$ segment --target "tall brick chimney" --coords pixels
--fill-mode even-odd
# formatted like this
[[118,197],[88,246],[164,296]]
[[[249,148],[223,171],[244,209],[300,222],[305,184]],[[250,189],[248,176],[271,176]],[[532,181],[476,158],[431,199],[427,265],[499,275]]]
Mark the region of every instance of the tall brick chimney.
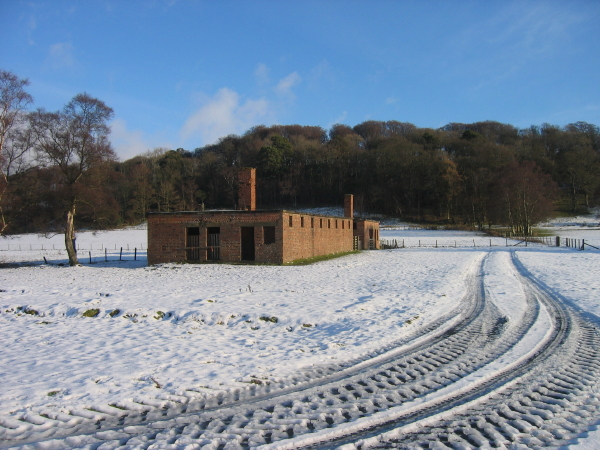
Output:
[[241,210],[247,210],[252,211],[256,210],[256,168],[240,168],[238,175],[239,188],[238,193],[238,208]]
[[354,214],[354,204],[353,195],[351,194],[346,194],[344,198],[344,217],[353,218]]

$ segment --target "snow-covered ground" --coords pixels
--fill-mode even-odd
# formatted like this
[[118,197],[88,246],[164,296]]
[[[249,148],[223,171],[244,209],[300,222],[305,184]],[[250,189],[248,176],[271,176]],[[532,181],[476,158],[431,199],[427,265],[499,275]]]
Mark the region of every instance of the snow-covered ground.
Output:
[[584,239],[586,243],[590,244],[600,249],[600,208],[595,208],[590,215],[582,215],[574,217],[553,219],[540,225],[539,228],[562,238],[580,239]]
[[[189,391],[204,393],[287,377],[307,366],[355,359],[428,325],[458,303],[464,293],[466,276],[487,251],[492,253],[486,262],[486,292],[509,318],[523,313],[522,294],[509,267],[509,251],[516,251],[521,262],[555,293],[589,314],[600,325],[600,251],[581,251],[543,246],[507,247],[507,240],[467,232],[400,229],[382,230],[381,239],[404,241],[408,248],[360,253],[304,267],[165,264],[151,268],[146,265],[146,230],[142,228],[94,233],[80,232],[77,239],[82,266],[73,268],[58,265],[66,262],[61,235],[50,238],[28,235],[0,239],[0,263],[29,262],[34,264],[0,268],[0,381],[0,418],[27,411],[100,407],[107,404],[125,404],[133,400],[156,405]],[[600,230],[594,230],[570,227],[573,239],[587,233],[583,238],[600,241]]]

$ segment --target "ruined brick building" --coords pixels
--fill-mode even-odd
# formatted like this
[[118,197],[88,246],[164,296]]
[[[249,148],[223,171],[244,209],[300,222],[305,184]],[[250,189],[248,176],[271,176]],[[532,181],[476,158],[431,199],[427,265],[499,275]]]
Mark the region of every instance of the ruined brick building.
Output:
[[354,249],[379,249],[379,222],[353,219],[353,195],[346,195],[344,202],[344,217],[320,215],[283,210],[256,210],[256,171],[253,167],[239,170],[239,210],[190,212],[148,213],[148,264],[175,262],[193,262],[210,261],[285,264],[295,260],[350,251]]

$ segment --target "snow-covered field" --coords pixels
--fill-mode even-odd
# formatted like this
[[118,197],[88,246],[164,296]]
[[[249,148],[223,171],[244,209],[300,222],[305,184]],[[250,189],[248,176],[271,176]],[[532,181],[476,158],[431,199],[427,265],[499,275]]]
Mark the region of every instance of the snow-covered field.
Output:
[[[600,325],[600,252],[538,246],[507,247],[505,240],[466,232],[395,229],[381,231],[381,239],[404,241],[409,248],[366,252],[311,265],[295,267],[167,264],[148,268],[146,261],[146,230],[142,228],[77,235],[82,266],[73,268],[58,265],[66,262],[61,236],[49,238],[29,235],[0,239],[0,284],[0,381],[0,419],[24,412],[78,408],[99,409],[108,404],[127,406],[132,400],[156,406],[190,392],[200,396],[228,388],[282,379],[312,365],[352,360],[381,348],[431,323],[459,302],[464,293],[467,273],[488,252],[492,252],[486,264],[486,292],[508,318],[523,313],[522,295],[509,267],[509,252],[515,252],[525,267],[562,298],[585,311]],[[570,237],[600,241],[600,230],[570,227]],[[11,262],[33,263],[14,267]]]

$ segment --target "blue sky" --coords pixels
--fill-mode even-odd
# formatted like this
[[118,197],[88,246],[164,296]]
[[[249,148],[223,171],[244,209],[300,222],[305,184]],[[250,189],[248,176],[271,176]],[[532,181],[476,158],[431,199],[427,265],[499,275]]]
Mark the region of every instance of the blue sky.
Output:
[[309,1],[81,0],[0,0],[0,67],[30,80],[29,92],[34,96],[35,106],[57,111],[77,93],[86,92],[103,100],[116,111],[112,127],[112,142],[121,160],[160,146],[190,150],[211,143],[228,134],[240,134],[255,125],[288,124],[316,125],[328,128],[337,122],[353,126],[366,120],[396,120],[434,129],[451,122],[494,120],[522,127],[546,122],[561,125],[582,120],[600,126],[600,2],[596,0],[550,1],[432,1]]

